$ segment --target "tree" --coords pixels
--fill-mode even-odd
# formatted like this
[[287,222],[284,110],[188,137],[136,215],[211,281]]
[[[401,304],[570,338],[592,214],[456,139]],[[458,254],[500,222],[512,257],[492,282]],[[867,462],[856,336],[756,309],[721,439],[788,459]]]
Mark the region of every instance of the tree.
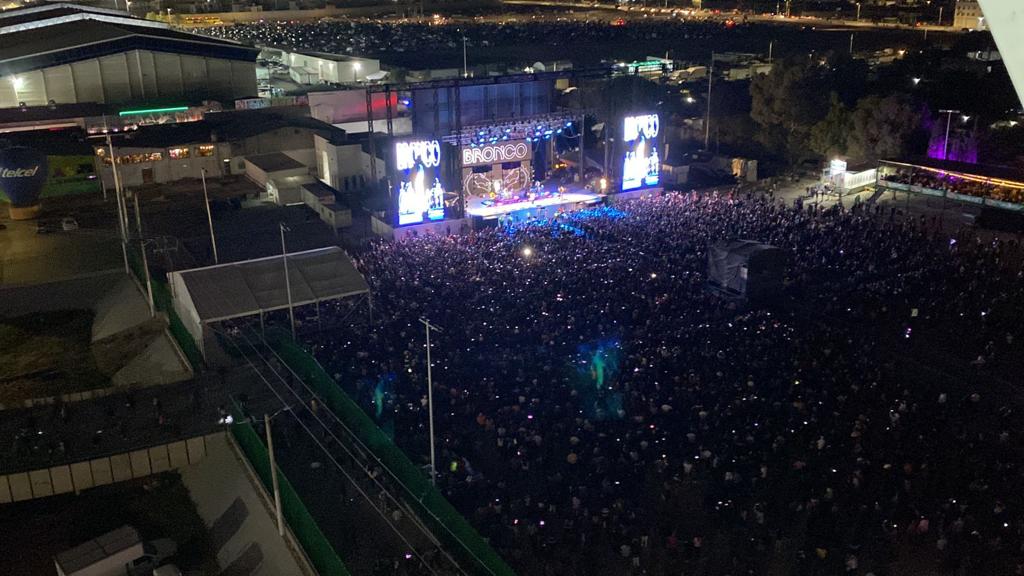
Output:
[[820,79],[810,64],[801,60],[777,61],[769,74],[754,76],[751,85],[751,118],[760,126],[759,139],[769,148],[782,147],[789,162],[797,162],[809,153],[808,140],[811,127],[825,115],[826,103],[820,87]]
[[823,156],[828,157],[846,154],[847,144],[851,123],[851,112],[842,102],[834,91],[830,96],[831,104],[828,115],[813,126],[810,132],[809,143],[811,150]]
[[851,116],[850,131],[847,141],[847,152],[850,156],[860,160],[873,161],[885,158],[898,158],[906,154],[912,137],[920,128],[921,115],[911,99],[904,95],[896,94],[888,97],[870,96],[861,99]]

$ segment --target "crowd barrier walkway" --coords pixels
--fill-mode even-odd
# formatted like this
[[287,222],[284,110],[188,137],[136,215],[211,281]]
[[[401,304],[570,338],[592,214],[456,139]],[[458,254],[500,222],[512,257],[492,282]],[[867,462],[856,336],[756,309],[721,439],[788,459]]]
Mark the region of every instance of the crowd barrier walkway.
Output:
[[468,572],[475,574],[498,576],[514,576],[514,572],[468,522],[429,481],[427,477],[377,426],[370,418],[333,380],[312,356],[300,347],[285,334],[275,331],[267,330],[267,341],[289,367],[309,384],[326,405],[372,454],[374,458],[400,482],[406,493],[406,503]]
[[[335,550],[326,538],[291,484],[281,471],[277,470],[282,512],[290,530],[301,546],[312,565],[321,576],[349,576],[349,572]],[[235,423],[230,426],[232,436],[267,492],[273,494],[269,457],[267,450],[253,426],[236,409],[234,415]]]

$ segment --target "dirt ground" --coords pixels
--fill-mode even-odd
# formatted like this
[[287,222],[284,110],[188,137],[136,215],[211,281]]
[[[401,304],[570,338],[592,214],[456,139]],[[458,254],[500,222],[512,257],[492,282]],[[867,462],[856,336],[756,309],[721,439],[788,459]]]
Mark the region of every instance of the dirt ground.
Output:
[[0,403],[13,404],[27,398],[49,396],[101,387],[109,383],[109,377],[99,369],[92,351],[91,332],[93,313],[87,310],[64,310],[53,312],[44,312],[0,320]]

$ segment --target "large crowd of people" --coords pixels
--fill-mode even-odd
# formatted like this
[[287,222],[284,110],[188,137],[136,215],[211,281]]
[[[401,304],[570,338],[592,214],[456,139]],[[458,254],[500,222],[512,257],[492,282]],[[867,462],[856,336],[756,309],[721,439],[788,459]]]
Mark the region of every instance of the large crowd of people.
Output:
[[[1010,361],[1019,353],[1024,287],[1017,241],[982,241],[973,235],[939,236],[932,223],[863,204],[851,210],[789,209],[766,198],[725,194],[671,194],[504,228],[371,245],[355,256],[373,289],[376,324],[305,332],[306,344],[333,376],[419,465],[429,463],[424,317],[442,330],[431,334],[438,487],[519,573],[535,575],[670,574],[1024,574],[1024,459],[1017,397],[997,379],[950,378],[941,364],[922,365],[909,356],[917,340],[946,339],[944,360],[977,376]],[[756,239],[788,252],[785,284],[772,301],[752,305],[709,292],[706,274],[709,245],[732,238]]]
[[481,50],[496,47],[516,47],[522,49],[537,46],[559,47],[558,58],[565,58],[570,47],[605,46],[626,46],[653,41],[706,42],[715,37],[735,37],[736,32],[716,22],[687,21],[684,25],[677,21],[631,21],[628,25],[614,26],[606,19],[583,20],[525,19],[513,22],[476,22],[471,25],[447,24],[401,23],[377,20],[347,20],[327,19],[311,22],[265,21],[196,30],[204,33],[255,45],[280,46],[333,53],[372,56],[412,53],[435,57],[442,52],[461,53],[464,37],[474,60],[478,60]]
[[980,198],[988,198],[1018,204],[1024,204],[1024,188],[988,181],[961,178],[953,175],[936,173],[932,171],[905,169],[883,175],[882,179],[886,181],[931,189],[935,190]]

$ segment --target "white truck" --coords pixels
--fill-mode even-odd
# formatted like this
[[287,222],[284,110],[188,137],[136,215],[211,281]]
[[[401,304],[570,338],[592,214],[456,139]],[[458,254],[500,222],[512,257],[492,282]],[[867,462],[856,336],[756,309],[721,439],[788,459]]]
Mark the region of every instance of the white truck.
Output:
[[169,558],[176,553],[176,544],[171,539],[161,539],[150,541],[143,541],[135,528],[127,525],[56,555],[54,559],[58,576],[149,576]]

